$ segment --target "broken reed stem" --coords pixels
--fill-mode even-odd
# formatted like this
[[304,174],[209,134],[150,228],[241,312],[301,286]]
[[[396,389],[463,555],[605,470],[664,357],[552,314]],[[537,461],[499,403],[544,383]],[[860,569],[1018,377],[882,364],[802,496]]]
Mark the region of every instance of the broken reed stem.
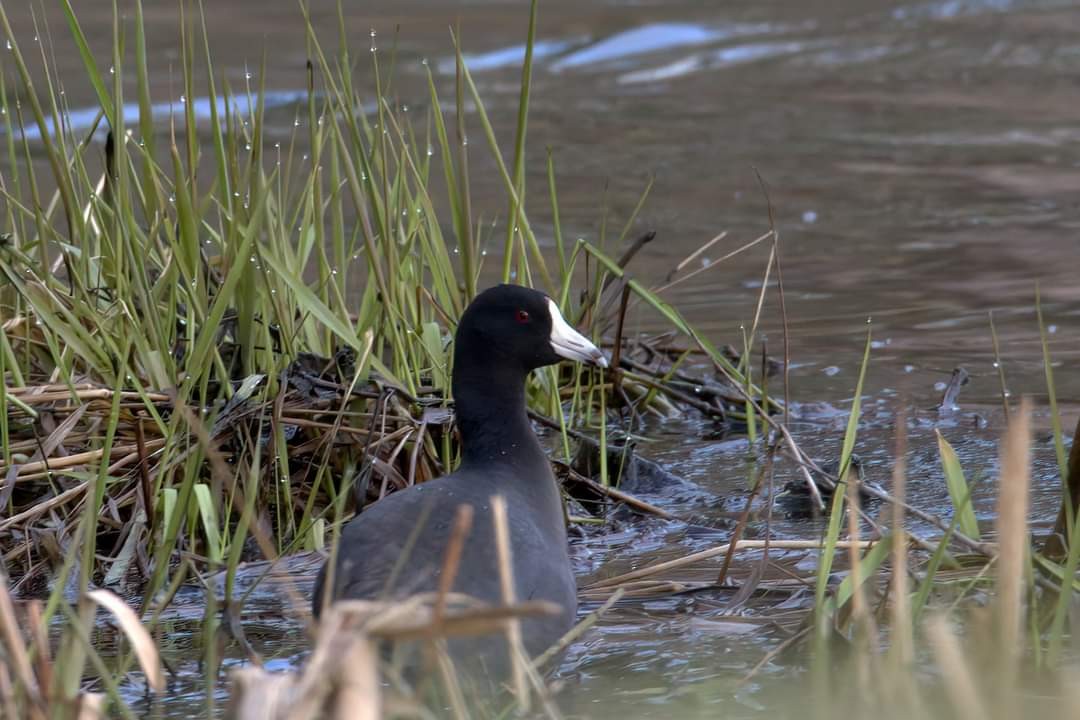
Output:
[[[513,606],[516,601],[513,576],[512,553],[505,500],[500,494],[491,497],[492,518],[494,526],[500,586],[503,604],[508,607]],[[511,662],[513,689],[522,712],[528,712],[530,703],[529,687],[527,683],[527,671],[525,650],[522,642],[520,621],[515,617],[506,621],[506,634]]]

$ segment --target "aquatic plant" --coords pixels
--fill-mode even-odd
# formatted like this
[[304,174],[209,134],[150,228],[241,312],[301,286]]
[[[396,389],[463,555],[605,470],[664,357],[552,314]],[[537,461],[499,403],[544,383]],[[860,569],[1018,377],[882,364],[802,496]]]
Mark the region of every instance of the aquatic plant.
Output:
[[[74,126],[54,69],[26,38],[17,37],[2,6],[0,24],[9,48],[0,85],[4,158],[0,363],[0,474],[4,479],[0,544],[10,593],[49,592],[43,607],[31,603],[34,634],[20,640],[18,616],[0,606],[8,656],[38,660],[0,678],[14,692],[0,694],[29,713],[101,702],[82,691],[84,676],[92,677],[111,709],[131,715],[116,686],[133,665],[129,652],[107,662],[91,638],[97,585],[128,588],[138,599],[138,614],[152,637],[173,596],[187,580],[224,573],[224,606],[210,592],[204,615],[207,713],[215,711],[218,658],[214,639],[245,601],[234,585],[243,561],[333,547],[343,516],[396,488],[438,475],[457,461],[449,403],[450,339],[456,320],[482,281],[489,234],[470,208],[468,123],[479,124],[510,202],[498,279],[526,281],[548,292],[568,315],[598,338],[617,323],[617,348],[629,297],[653,307],[729,376],[732,387],[706,404],[718,415],[745,419],[744,394],[761,410],[771,405],[759,388],[654,292],[624,273],[637,248],[614,261],[606,249],[583,240],[567,243],[556,221],[554,238],[558,269],[550,269],[526,213],[523,163],[532,63],[525,61],[513,161],[506,166],[479,92],[459,51],[453,109],[444,110],[435,75],[427,68],[430,106],[420,118],[398,104],[372,32],[373,88],[359,88],[353,77],[357,59],[343,31],[333,51],[317,37],[302,6],[309,53],[307,91],[282,97],[267,90],[262,70],[238,88],[221,78],[212,61],[203,14],[181,5],[180,95],[170,104],[153,104],[141,1],[129,22],[116,14],[107,72],[89,48],[73,4],[63,0],[64,16],[100,108]],[[557,429],[568,461],[571,436],[595,433],[606,444],[605,410],[617,401],[641,413],[679,392],[664,375],[630,365],[609,375],[545,372],[529,388],[537,419]],[[267,106],[275,102],[295,110],[293,132],[285,143],[267,140]],[[59,652],[50,655],[44,633],[54,618],[63,629]],[[602,496],[619,497],[604,466],[597,487]],[[549,200],[558,215],[554,160],[549,161]],[[131,630],[145,672],[156,665]],[[124,96],[133,67],[137,100]],[[433,195],[441,171],[446,205]]]
[[[566,240],[559,222],[555,160],[549,156],[547,198],[555,219],[549,252],[528,220],[524,168],[536,4],[532,3],[512,157],[506,162],[476,85],[457,48],[453,103],[444,109],[437,77],[428,69],[429,109],[420,117],[397,104],[384,52],[350,51],[344,29],[333,51],[304,23],[310,50],[307,91],[282,98],[267,90],[264,71],[237,88],[222,80],[211,59],[202,14],[186,10],[180,33],[182,93],[169,105],[152,104],[141,1],[128,25],[117,15],[108,72],[91,53],[71,2],[62,0],[69,31],[101,109],[75,133],[52,67],[15,34],[0,4],[0,24],[10,47],[0,85],[3,150],[0,323],[0,544],[5,582],[0,591],[0,705],[12,717],[135,715],[119,687],[137,665],[152,691],[161,689],[162,617],[184,584],[199,581],[209,588],[202,620],[206,713],[217,712],[221,635],[244,645],[237,576],[244,561],[332,547],[342,519],[359,505],[454,466],[456,449],[447,395],[450,330],[467,302],[487,279],[526,281],[550,293],[566,314],[613,349],[610,374],[546,372],[529,388],[535,418],[559,434],[559,470],[598,496],[662,517],[670,514],[611,486],[620,469],[608,462],[608,420],[618,408],[639,412],[685,407],[745,428],[764,450],[756,482],[730,541],[706,550],[596,582],[582,594],[604,604],[724,585],[738,553],[754,552],[740,594],[813,587],[814,610],[762,663],[804,640],[811,649],[813,708],[823,716],[872,711],[920,716],[946,693],[955,711],[970,717],[1012,712],[1020,695],[1017,669],[1033,665],[1067,688],[1066,638],[1080,552],[1075,520],[1080,478],[1080,439],[1066,462],[1045,332],[1042,342],[1064,499],[1055,533],[1042,548],[1032,548],[1026,521],[1028,407],[1013,415],[1006,441],[996,536],[970,513],[972,486],[944,437],[939,447],[954,517],[944,522],[905,503],[905,466],[898,462],[890,491],[866,490],[892,508],[887,528],[861,510],[850,469],[871,345],[869,335],[835,474],[822,471],[799,446],[786,425],[787,406],[767,393],[768,370],[754,368],[756,330],[771,272],[780,273],[774,228],[733,251],[772,245],[760,298],[739,353],[724,353],[693,327],[660,294],[693,274],[682,261],[668,285],[650,289],[626,270],[651,235],[621,245]],[[387,607],[345,607],[311,635],[318,641],[309,670],[293,678],[249,668],[239,676],[236,712],[262,713],[246,702],[290,695],[290,711],[344,707],[380,715],[371,640],[423,636],[432,640],[445,704],[461,717],[468,713],[451,668],[438,665],[438,640],[450,631],[491,632],[537,607],[447,608],[445,595],[414,599],[407,622]],[[770,500],[769,476],[780,462],[794,462],[814,493],[811,470],[833,489],[824,535],[804,540],[745,539],[741,535],[756,504]],[[468,130],[478,125],[496,166],[509,210],[499,239],[471,209]],[[633,304],[658,312],[685,344],[674,348],[629,340],[622,321]],[[817,553],[817,574],[773,582],[755,574],[775,550]],[[267,108],[278,101],[295,111],[294,131],[282,144],[267,140]],[[600,479],[573,475],[570,440],[596,442]],[[95,639],[96,608],[111,612],[125,639],[116,657]],[[973,651],[943,620],[950,609],[989,640],[989,651]],[[535,695],[548,715],[556,713],[530,666],[522,668],[516,703]],[[316,681],[330,662],[346,656],[363,669],[332,688]],[[713,558],[724,564],[704,582],[687,582],[679,572]],[[373,62],[374,88],[360,88],[353,78],[359,54]],[[713,369],[723,381],[706,385],[687,375],[691,359]],[[903,528],[912,514],[938,529],[921,538]],[[138,613],[97,585],[132,589]],[[13,597],[44,588],[49,599],[16,609]],[[487,268],[485,247],[502,239],[499,267]],[[915,659],[932,655],[940,671],[928,681]],[[137,99],[123,96],[133,67]],[[618,237],[628,240],[636,209]]]

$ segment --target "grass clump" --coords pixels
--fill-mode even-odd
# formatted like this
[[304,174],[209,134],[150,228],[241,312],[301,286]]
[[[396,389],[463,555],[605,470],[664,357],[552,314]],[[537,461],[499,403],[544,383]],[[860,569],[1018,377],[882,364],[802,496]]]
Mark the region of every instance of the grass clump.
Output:
[[[183,4],[179,68],[182,92],[165,118],[153,103],[141,1],[128,21],[116,15],[109,72],[89,50],[73,3],[63,2],[64,17],[100,109],[94,129],[73,132],[55,71],[14,33],[2,6],[0,27],[11,47],[0,86],[5,163],[0,254],[0,380],[1,548],[6,582],[14,595],[47,596],[21,638],[22,620],[5,604],[0,613],[14,674],[0,672],[1,698],[30,715],[104,707],[131,714],[116,687],[142,650],[107,664],[91,640],[97,586],[121,587],[135,596],[139,616],[153,635],[163,610],[182,583],[218,570],[226,573],[225,606],[206,605],[206,637],[212,639],[244,599],[233,592],[237,568],[246,560],[330,547],[343,518],[367,501],[450,470],[457,460],[449,413],[450,341],[456,320],[483,282],[487,238],[471,210],[465,105],[471,99],[510,203],[500,277],[536,284],[597,337],[613,325],[623,287],[664,315],[743,387],[759,390],[653,292],[625,275],[625,265],[582,239],[569,247],[555,225],[557,272],[550,269],[525,211],[524,156],[531,62],[526,59],[512,166],[506,167],[476,86],[459,55],[454,110],[446,111],[429,69],[430,110],[420,119],[398,106],[380,52],[360,56],[374,64],[374,88],[358,88],[352,76],[357,63],[343,35],[332,50],[314,32],[301,6],[309,50],[307,91],[296,106],[293,134],[283,143],[268,142],[265,73],[237,88],[219,77],[206,40],[204,15]],[[553,371],[538,376],[529,392],[533,409],[564,436],[602,432],[610,378]],[[639,410],[662,401],[672,387],[641,369],[616,376]],[[207,641],[207,712],[215,711],[216,641]],[[61,653],[50,654],[44,632],[59,617]],[[138,114],[131,118],[125,88],[133,67]],[[437,172],[446,187],[446,199],[432,197]],[[573,291],[588,264],[584,293]],[[549,200],[557,208],[552,164]],[[107,131],[103,157],[95,137]],[[536,30],[534,2],[528,42]]]

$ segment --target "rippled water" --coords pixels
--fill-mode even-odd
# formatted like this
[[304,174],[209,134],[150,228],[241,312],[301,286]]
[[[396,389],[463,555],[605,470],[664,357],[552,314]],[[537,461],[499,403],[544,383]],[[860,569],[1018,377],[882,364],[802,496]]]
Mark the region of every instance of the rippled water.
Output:
[[[646,281],[660,281],[680,259],[723,230],[730,234],[696,262],[708,263],[769,229],[768,207],[754,171],[764,179],[782,241],[782,265],[791,335],[792,397],[806,404],[796,435],[821,458],[835,454],[855,382],[868,316],[873,318],[874,346],[859,450],[872,480],[887,482],[893,418],[901,395],[929,409],[953,366],[964,365],[974,375],[953,417],[920,412],[911,422],[911,494],[919,507],[944,513],[948,507],[932,433],[937,426],[953,441],[969,474],[993,478],[1001,420],[987,317],[994,310],[1010,391],[1043,397],[1045,390],[1033,301],[1039,280],[1067,427],[1077,417],[1080,308],[1080,124],[1080,16],[1075,3],[1026,0],[744,2],[545,0],[541,8],[529,133],[529,213],[540,235],[551,235],[545,176],[546,147],[556,159],[564,235],[596,238],[606,218],[611,243],[652,178],[656,184],[632,233],[654,228],[659,234],[631,268]],[[561,669],[566,710],[591,716],[695,714],[755,715],[767,706],[790,669],[773,664],[753,683],[736,690],[736,682],[777,640],[756,624],[753,605],[728,617],[724,592],[620,607],[571,649]],[[426,57],[450,87],[450,27],[459,21],[470,64],[503,143],[512,141],[526,12],[521,2],[380,1],[347,10],[355,45],[366,48],[375,27],[380,47],[398,46],[398,97],[421,113],[426,101],[421,62]],[[723,540],[724,514],[739,508],[751,473],[743,445],[710,439],[710,428],[692,423],[651,428],[649,453],[703,488],[693,499],[656,498],[657,502],[718,530],[651,521],[629,526],[614,535],[576,541],[574,555],[583,580]],[[233,0],[207,7],[215,61],[235,85],[267,56],[266,82],[286,104],[304,81],[304,41],[292,0]],[[762,246],[712,267],[666,296],[716,341],[734,341],[751,321],[769,250]],[[166,89],[178,54],[173,5],[148,8],[156,88]],[[257,646],[284,665],[297,661],[307,643],[297,627],[273,620],[248,628]],[[475,150],[473,205],[485,218],[505,214],[505,200],[489,157]],[[1039,437],[1033,516],[1044,521],[1054,512],[1056,480],[1051,447]],[[79,82],[78,57],[58,49],[58,62],[72,108],[92,98]],[[197,674],[184,643],[197,640],[194,625],[177,619],[174,659],[189,678]],[[92,41],[108,38],[111,18],[87,7],[79,9]],[[763,320],[770,347],[780,351],[780,320],[773,292]],[[808,537],[815,528],[781,518],[773,529],[783,536]],[[316,25],[333,38],[336,16],[328,2],[314,14]],[[196,712],[182,681],[167,713]],[[977,500],[984,517],[992,511],[993,488],[985,484]],[[657,319],[641,313],[631,327],[648,331],[662,326]],[[292,130],[287,106],[276,134]],[[63,21],[53,12],[52,31],[63,33]]]

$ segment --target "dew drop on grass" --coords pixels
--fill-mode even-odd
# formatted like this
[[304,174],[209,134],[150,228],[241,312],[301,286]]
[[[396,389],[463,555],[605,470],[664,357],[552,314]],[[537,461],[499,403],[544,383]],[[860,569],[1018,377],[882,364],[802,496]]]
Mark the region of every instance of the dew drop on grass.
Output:
[[427,154],[429,157],[433,155],[433,149],[431,145],[428,145],[426,150]]
[[186,102],[186,96],[184,95],[180,95],[180,102],[181,104],[185,104]]
[[996,369],[1000,367],[1000,363],[998,361],[994,361],[992,364],[992,367]]
[[111,66],[110,66],[109,70],[109,74],[111,75],[115,75],[115,68]]
[[245,71],[245,79],[250,81],[253,77],[252,73],[249,71]]
[[429,63],[427,58],[425,57],[421,59],[421,64],[426,67]]
[[338,270],[337,268],[333,268],[331,271],[331,274],[336,276],[337,274],[338,276]]
[[251,151],[252,147],[250,143],[246,143],[245,146],[245,150],[247,151]]
[[11,42],[9,38],[7,41],[6,39],[6,46],[7,50],[12,51],[13,47]]

